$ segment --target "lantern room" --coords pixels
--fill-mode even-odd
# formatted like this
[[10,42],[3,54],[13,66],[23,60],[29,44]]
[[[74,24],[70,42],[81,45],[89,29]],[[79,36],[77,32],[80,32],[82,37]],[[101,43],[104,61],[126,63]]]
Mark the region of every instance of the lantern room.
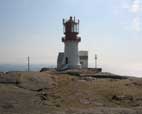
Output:
[[79,20],[76,21],[75,16],[73,19],[71,16],[69,20],[67,20],[63,19],[63,25],[64,29],[63,30],[64,34],[73,33],[74,33],[78,34],[79,32]]
[[74,16],[74,18],[72,17],[71,17],[67,20],[63,19],[63,31],[65,35],[66,36],[62,38],[62,42],[69,41],[70,40],[71,41],[75,41],[80,42],[81,40],[81,38],[77,36],[79,33],[79,20],[76,20]]

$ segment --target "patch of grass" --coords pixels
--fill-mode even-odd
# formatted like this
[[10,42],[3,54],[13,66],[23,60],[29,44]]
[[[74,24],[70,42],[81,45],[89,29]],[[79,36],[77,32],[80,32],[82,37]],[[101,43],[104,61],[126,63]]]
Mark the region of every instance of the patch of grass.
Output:
[[66,74],[74,76],[80,76],[80,73],[78,72],[67,72]]

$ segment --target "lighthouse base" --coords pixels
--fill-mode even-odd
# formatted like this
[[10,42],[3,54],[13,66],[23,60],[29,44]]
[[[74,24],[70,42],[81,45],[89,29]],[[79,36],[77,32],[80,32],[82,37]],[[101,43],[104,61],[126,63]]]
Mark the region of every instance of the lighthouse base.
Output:
[[68,68],[71,69],[80,69],[81,67],[81,65],[68,65]]
[[59,67],[57,67],[57,70],[61,70],[62,72],[62,70],[75,69],[81,69],[81,65],[71,65],[67,64],[63,64]]
[[69,64],[67,60],[65,63],[64,59],[65,61],[64,57],[65,59],[64,52],[59,52],[57,62],[57,70],[61,71],[59,70],[63,71],[61,70],[74,69],[79,69],[84,68],[82,69],[87,68],[88,68],[88,51],[80,51],[79,54],[79,59],[80,57],[79,61],[80,60],[77,65],[76,63]]

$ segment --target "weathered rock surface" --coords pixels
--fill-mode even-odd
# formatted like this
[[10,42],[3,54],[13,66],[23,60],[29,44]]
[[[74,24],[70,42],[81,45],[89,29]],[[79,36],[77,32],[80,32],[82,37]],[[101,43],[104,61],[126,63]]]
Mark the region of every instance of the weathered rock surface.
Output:
[[4,74],[0,76],[0,114],[142,114],[142,90],[141,92],[142,84],[142,79],[140,78],[116,79],[107,78],[103,79],[104,78],[82,77],[78,76],[78,74],[71,73],[61,73],[49,70],[45,72],[11,72]]

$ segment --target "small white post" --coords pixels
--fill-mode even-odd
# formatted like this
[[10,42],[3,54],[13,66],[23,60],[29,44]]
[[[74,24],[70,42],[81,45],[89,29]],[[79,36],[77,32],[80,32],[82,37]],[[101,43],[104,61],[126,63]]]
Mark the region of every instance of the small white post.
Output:
[[30,57],[28,55],[28,73],[30,70]]
[[97,70],[97,58],[98,60],[97,54],[95,54],[95,67]]

